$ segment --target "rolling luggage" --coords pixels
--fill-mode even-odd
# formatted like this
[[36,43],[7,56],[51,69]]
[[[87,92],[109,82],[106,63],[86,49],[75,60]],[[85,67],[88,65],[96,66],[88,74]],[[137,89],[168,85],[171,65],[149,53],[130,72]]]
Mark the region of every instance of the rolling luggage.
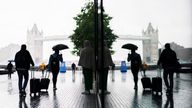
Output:
[[[157,76],[152,78],[152,90],[153,94],[159,95],[157,94],[161,93],[159,94],[162,95],[162,84],[161,71],[159,68],[157,71]],[[158,74],[159,72],[159,76]]]
[[[49,86],[50,81],[49,76],[50,72],[46,71],[45,76],[44,78],[41,78],[40,85],[41,90],[45,89],[47,93],[47,91]],[[47,74],[48,72],[48,76]]]
[[151,79],[148,77],[143,77],[141,80],[143,87],[144,90],[149,89],[151,90]]
[[34,70],[31,70],[31,74],[30,85],[30,96],[33,96],[31,95],[36,96],[38,96],[36,95],[40,96],[40,79],[34,77]]

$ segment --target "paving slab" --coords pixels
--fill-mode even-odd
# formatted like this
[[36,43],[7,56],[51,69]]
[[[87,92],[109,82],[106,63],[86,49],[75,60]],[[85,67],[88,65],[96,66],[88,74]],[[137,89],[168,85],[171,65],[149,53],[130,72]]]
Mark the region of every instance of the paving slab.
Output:
[[[0,108],[96,108],[97,96],[93,94],[91,95],[84,95],[80,93],[84,90],[83,76],[81,71],[77,71],[75,78],[75,82],[72,81],[72,75],[70,70],[63,74],[59,73],[57,85],[58,90],[55,92],[53,91],[52,80],[49,87],[48,93],[41,93],[41,97],[29,97],[29,82],[26,90],[27,94],[26,98],[20,98],[18,88],[18,80],[17,73],[12,74],[12,78],[9,80],[7,75],[0,75]],[[172,98],[165,96],[165,91],[163,88],[163,95],[159,96],[152,95],[151,91],[144,92],[141,83],[140,78],[141,80],[141,76],[139,73],[139,80],[138,89],[136,92],[133,88],[134,84],[132,75],[129,69],[126,74],[122,74],[119,70],[115,70],[115,81],[112,81],[111,72],[109,72],[108,79],[108,90],[112,93],[105,96],[105,107],[108,108],[192,108],[192,73],[183,73],[179,75],[174,75],[174,89]],[[147,75],[152,78],[152,77],[156,76],[156,71],[146,71]],[[41,73],[36,71],[36,77],[39,78],[41,77]],[[52,77],[50,74],[50,78]],[[164,83],[163,86],[164,89]]]

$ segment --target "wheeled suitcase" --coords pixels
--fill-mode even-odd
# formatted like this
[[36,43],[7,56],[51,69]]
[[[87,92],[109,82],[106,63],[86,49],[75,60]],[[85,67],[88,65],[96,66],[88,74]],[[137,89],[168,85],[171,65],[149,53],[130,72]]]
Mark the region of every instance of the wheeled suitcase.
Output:
[[[50,72],[46,71],[45,77],[43,78],[41,78],[41,83],[40,81],[41,84],[40,85],[42,91],[43,89],[47,91],[45,92],[47,92],[49,85],[50,81],[49,76]],[[48,72],[48,77],[46,77],[47,75]]]
[[148,89],[151,90],[151,79],[148,77],[142,77],[141,79],[142,85],[144,90]]
[[152,78],[152,90],[153,94],[159,94],[159,92],[162,96],[162,84],[161,71],[162,70],[158,69],[157,73],[161,73],[155,77]]
[[32,70],[31,73],[30,86],[30,96],[33,96],[31,95],[36,96],[38,96],[36,95],[40,96],[40,79],[34,77],[34,70]]

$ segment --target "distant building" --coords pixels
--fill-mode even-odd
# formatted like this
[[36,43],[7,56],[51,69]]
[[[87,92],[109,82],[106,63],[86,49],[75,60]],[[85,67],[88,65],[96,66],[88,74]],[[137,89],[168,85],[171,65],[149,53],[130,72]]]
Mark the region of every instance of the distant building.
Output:
[[177,56],[177,58],[178,58],[180,62],[192,62],[192,48],[184,48],[183,46],[179,45],[174,42],[171,42],[170,44],[172,49],[176,52]]

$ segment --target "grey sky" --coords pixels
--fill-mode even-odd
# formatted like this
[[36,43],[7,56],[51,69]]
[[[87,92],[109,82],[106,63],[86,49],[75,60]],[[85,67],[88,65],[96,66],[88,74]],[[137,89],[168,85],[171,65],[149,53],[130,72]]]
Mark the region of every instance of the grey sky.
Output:
[[[192,0],[104,0],[105,12],[114,18],[111,21],[111,26],[115,34],[124,34],[141,35],[143,29],[145,30],[147,27],[149,22],[151,22],[154,28],[159,28],[159,39],[162,44],[169,42],[175,42],[183,46],[188,47],[192,47]],[[69,35],[72,34],[75,27],[75,22],[73,19],[87,0],[0,0],[0,33],[1,37],[0,42],[0,48],[1,48],[11,43],[21,44],[26,42],[27,29],[31,29],[34,23],[36,23],[39,29],[43,31],[45,36],[50,35],[58,35],[65,34]]]

